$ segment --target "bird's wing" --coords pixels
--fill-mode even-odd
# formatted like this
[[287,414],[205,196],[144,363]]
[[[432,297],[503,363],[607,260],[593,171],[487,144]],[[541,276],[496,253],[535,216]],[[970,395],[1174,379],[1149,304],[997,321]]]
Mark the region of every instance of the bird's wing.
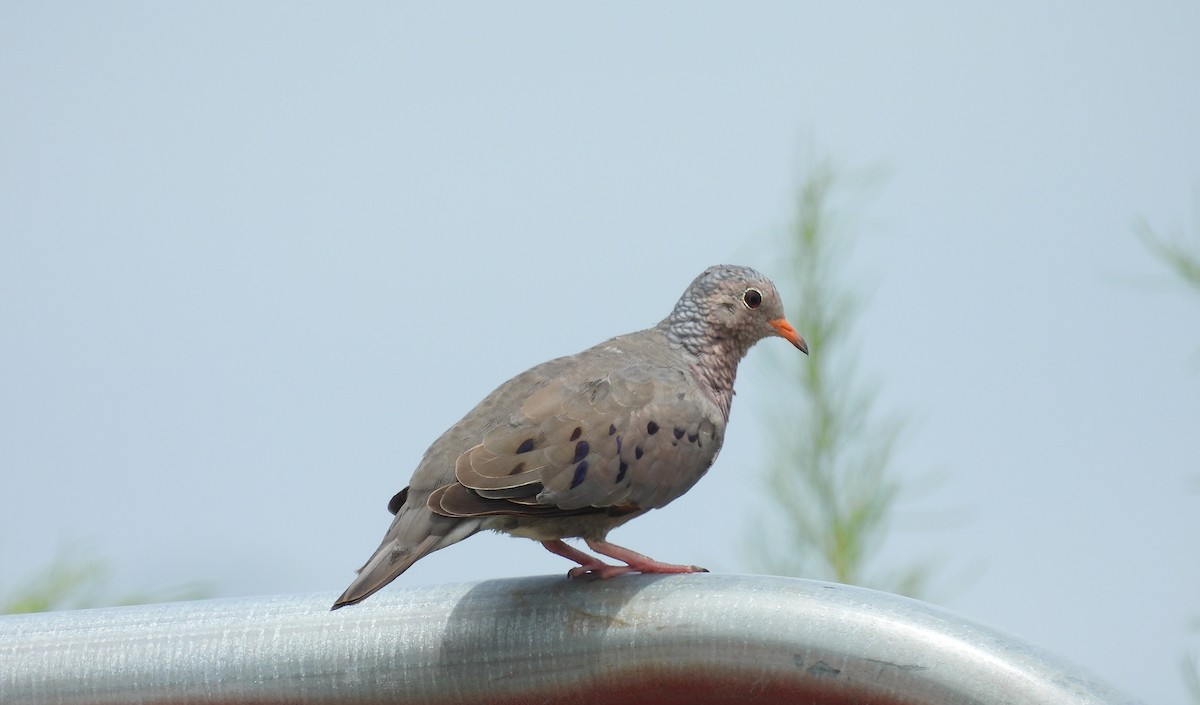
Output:
[[490,429],[479,443],[456,458],[455,481],[432,492],[428,505],[438,515],[459,517],[494,515],[561,516],[598,511],[620,512],[660,508],[685,492],[709,469],[721,445],[724,420],[717,406],[701,393],[687,371],[675,367],[642,365],[625,366],[594,378],[565,376],[551,381],[530,394],[509,422]]

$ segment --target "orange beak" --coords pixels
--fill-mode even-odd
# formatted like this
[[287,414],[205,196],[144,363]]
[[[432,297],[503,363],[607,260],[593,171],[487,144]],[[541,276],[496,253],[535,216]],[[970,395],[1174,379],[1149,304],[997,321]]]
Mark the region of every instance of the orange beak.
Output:
[[789,341],[798,349],[808,355],[808,347],[804,340],[787,320],[783,318],[779,318],[769,321],[770,325],[776,330],[779,336]]

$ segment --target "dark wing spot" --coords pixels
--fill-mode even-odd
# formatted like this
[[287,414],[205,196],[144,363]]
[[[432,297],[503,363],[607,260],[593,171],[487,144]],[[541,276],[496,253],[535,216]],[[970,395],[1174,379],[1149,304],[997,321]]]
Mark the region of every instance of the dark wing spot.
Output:
[[641,459],[643,455],[643,450],[640,445],[635,447],[635,459]]
[[659,429],[659,425],[654,421],[650,421],[647,426],[647,430],[648,434],[653,435],[657,433]]
[[527,438],[520,444],[516,450],[516,454],[521,454],[529,452],[534,449],[534,438]]
[[617,430],[615,426],[610,424],[609,433],[610,436],[615,434]]
[[399,509],[403,506],[406,500],[409,487],[406,487],[391,498],[387,506],[389,512],[394,515],[398,513]]
[[581,427],[575,427],[575,428],[570,437],[569,441],[574,441],[578,439],[581,435],[582,431]]
[[619,470],[616,476],[615,482],[618,483],[622,481],[628,469],[627,462],[621,461],[619,465]]
[[696,442],[698,438],[698,434],[688,434],[687,437],[689,442]]
[[682,438],[685,432],[683,429],[676,427],[673,430],[674,437],[678,440]]
[[616,436],[616,443],[617,451],[618,457],[622,451],[622,439],[620,435]]
[[518,474],[524,471],[525,466],[525,462],[520,462],[513,467],[508,474],[510,476]]
[[592,380],[587,383],[587,389],[589,393],[589,399],[594,402],[596,399],[603,384],[604,384],[603,380]]
[[586,457],[590,449],[587,441],[580,440],[576,445],[574,458],[572,462],[578,462],[582,460]]
[[585,480],[588,468],[588,464],[586,461],[582,461],[576,466],[573,478],[568,489],[573,489],[577,487]]

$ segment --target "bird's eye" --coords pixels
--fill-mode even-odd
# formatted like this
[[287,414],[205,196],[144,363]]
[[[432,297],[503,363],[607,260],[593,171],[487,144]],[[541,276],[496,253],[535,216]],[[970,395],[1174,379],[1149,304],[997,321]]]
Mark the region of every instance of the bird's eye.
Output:
[[762,304],[762,296],[761,292],[754,288],[750,288],[745,291],[743,295],[743,302],[749,309],[756,309]]

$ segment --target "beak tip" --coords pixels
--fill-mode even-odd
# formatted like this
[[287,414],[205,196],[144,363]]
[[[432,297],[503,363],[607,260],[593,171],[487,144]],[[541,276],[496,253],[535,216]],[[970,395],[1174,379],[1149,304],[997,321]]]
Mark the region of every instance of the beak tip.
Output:
[[808,356],[809,352],[807,343],[796,331],[786,319],[781,318],[770,321],[772,326],[777,332],[777,334],[790,342],[798,349]]

